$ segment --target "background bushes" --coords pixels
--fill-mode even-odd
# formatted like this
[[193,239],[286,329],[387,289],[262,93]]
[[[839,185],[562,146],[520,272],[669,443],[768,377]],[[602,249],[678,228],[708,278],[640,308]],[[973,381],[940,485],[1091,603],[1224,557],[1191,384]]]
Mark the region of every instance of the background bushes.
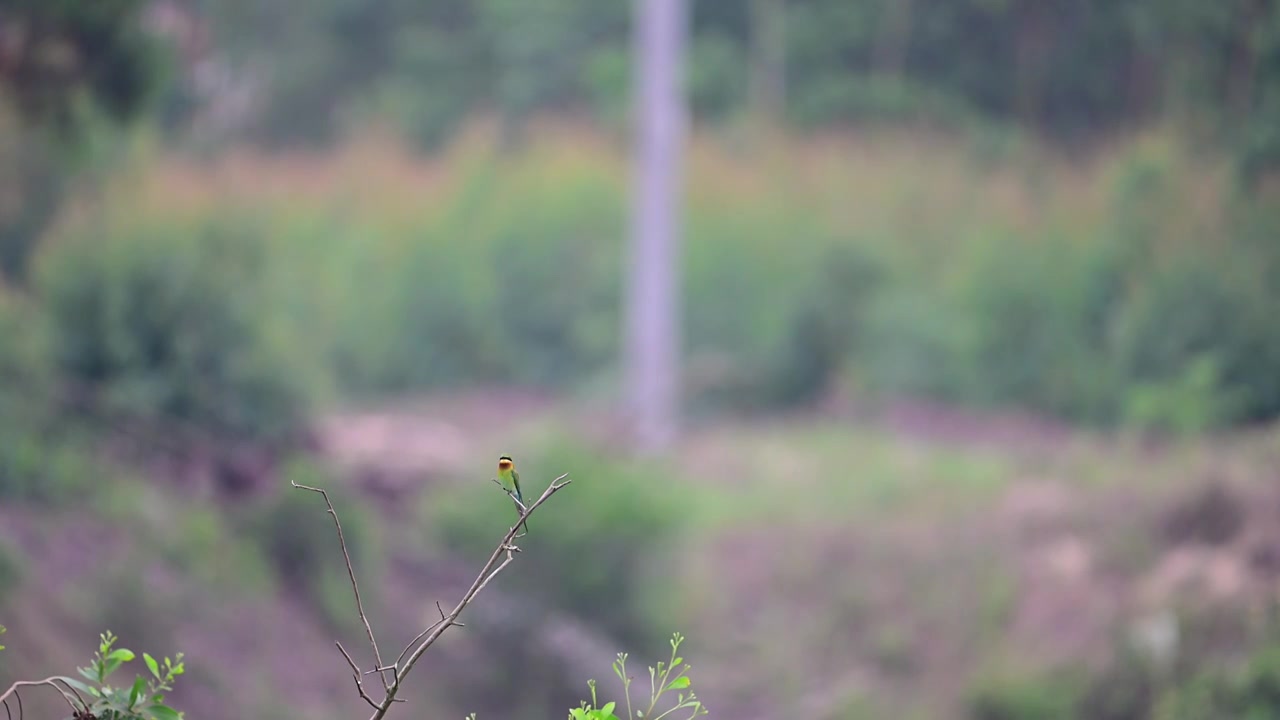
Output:
[[[932,397],[990,407],[1016,406],[1102,426],[1126,425],[1188,432],[1270,418],[1280,412],[1280,326],[1271,321],[1280,305],[1275,209],[1234,191],[1227,172],[1191,155],[1176,138],[1160,136],[1134,144],[1077,180],[1019,152],[994,161],[938,145],[925,175],[903,154],[868,155],[882,182],[856,186],[840,167],[741,157],[704,142],[693,156],[682,275],[689,406],[709,412],[796,406],[822,398],[836,383],[851,380],[862,393]],[[480,383],[512,383],[564,388],[596,387],[619,367],[626,212],[626,163],[603,145],[551,136],[532,149],[505,156],[464,148],[440,162],[444,181],[338,205],[321,192],[288,199],[213,189],[174,210],[156,188],[111,197],[117,213],[71,224],[41,250],[31,294],[0,305],[15,340],[0,351],[0,372],[33,377],[0,390],[0,412],[28,388],[86,405],[104,417],[185,424],[222,436],[273,440],[295,433],[313,409],[325,403]],[[1028,164],[1044,180],[1021,185],[1024,197],[1011,207],[1000,194],[1002,181],[1024,182]],[[5,445],[7,467],[24,462],[21,442]],[[40,412],[26,412],[16,438],[39,426]],[[860,200],[851,204],[834,189],[857,187]],[[59,417],[56,403],[42,411],[50,421]]]
[[190,220],[154,216],[133,222],[78,228],[50,246],[41,261],[35,290],[49,318],[49,359],[60,385],[60,393],[105,415],[149,422],[178,423],[226,438],[281,439],[294,432],[308,415],[308,361],[290,347],[290,328],[280,327],[277,306],[268,292],[268,257],[263,233],[250,217],[203,217]]
[[[686,490],[684,482],[660,468],[616,463],[602,452],[586,450],[578,443],[561,441],[549,444],[543,452],[519,458],[524,493],[531,499],[536,499],[555,476],[546,476],[542,469],[553,468],[571,475],[573,486],[537,512],[541,522],[531,522],[530,534],[519,542],[539,549],[526,555],[508,571],[524,578],[511,580],[514,586],[523,588],[521,601],[527,613],[539,613],[546,609],[559,609],[605,628],[617,639],[638,641],[651,636],[647,608],[654,608],[648,586],[664,570],[655,564],[667,556],[683,529],[680,494]],[[495,484],[488,482],[469,482],[442,499],[433,497],[427,510],[426,527],[437,528],[443,546],[463,548],[480,559],[492,551],[493,538],[516,520],[514,506]],[[586,563],[562,562],[586,546],[599,562]]]

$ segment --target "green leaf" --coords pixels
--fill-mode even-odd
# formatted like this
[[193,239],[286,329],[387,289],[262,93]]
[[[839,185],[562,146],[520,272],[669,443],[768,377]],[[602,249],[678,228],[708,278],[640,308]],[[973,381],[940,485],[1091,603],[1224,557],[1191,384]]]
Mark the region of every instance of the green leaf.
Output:
[[151,656],[147,653],[143,652],[143,658],[145,663],[152,675],[158,679],[161,679],[158,662]]
[[58,680],[67,684],[76,689],[86,693],[96,695],[97,693],[95,689],[75,679],[67,677],[59,677]]
[[129,707],[132,708],[137,702],[145,690],[145,680],[142,675],[137,676],[130,692]]
[[110,660],[117,660],[121,662],[127,662],[132,661],[136,657],[133,651],[124,648],[120,648],[108,654],[105,659]]
[[683,658],[681,657],[675,657],[672,662],[672,666],[674,667],[678,666],[683,662]]
[[148,714],[157,720],[181,720],[181,715],[175,710],[165,705],[156,704],[147,709]]
[[600,710],[602,716],[608,718],[613,716],[613,711],[615,707],[616,703],[614,702],[607,702]]
[[664,692],[676,689],[681,689],[689,687],[691,684],[691,679],[687,676],[681,676],[673,680],[664,688]]
[[570,710],[570,716],[571,720],[587,720],[587,715],[585,710],[581,708],[574,708]]
[[103,661],[100,677],[103,680],[117,669],[121,663],[121,660],[109,657]]

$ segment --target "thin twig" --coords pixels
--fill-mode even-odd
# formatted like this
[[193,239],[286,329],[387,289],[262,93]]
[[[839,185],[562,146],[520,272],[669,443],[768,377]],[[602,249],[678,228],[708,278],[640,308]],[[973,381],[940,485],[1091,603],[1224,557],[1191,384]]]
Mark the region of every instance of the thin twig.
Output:
[[445,619],[442,612],[442,618],[429,626],[420,633],[406,646],[397,659],[396,664],[396,674],[398,677],[400,663],[414,648],[416,643],[442,623]]
[[352,670],[354,680],[360,697],[366,701],[372,707],[377,708],[380,706],[364,691],[362,677],[359,669],[352,658],[339,642],[334,642]]
[[[358,586],[345,540],[344,534],[335,509],[326,491],[322,489],[300,484],[291,479],[290,483],[294,488],[306,490],[321,494],[334,521],[355,598],[358,613],[362,621],[373,650],[376,666],[380,667],[384,666],[375,637],[364,610]],[[385,692],[390,689],[385,673],[379,673]],[[360,673],[348,655],[348,660],[352,665],[358,680]],[[342,654],[346,655],[345,649]]]
[[[514,554],[520,550],[511,543],[520,527],[519,522],[508,530],[485,564],[468,590],[448,615],[442,615],[442,619],[429,628],[426,636],[408,658],[389,689],[385,700],[375,711],[369,720],[382,720],[394,702],[405,677],[420,658],[457,619],[475,597],[497,574],[514,560]],[[556,478],[544,491],[540,497],[521,514],[522,520],[558,491],[572,482],[565,474]]]
[[88,707],[88,702],[84,701],[84,696],[77,691],[76,686],[67,682],[67,678],[58,678],[58,682],[67,686],[68,691],[73,694],[80,703],[81,701],[81,707]]
[[77,708],[71,697],[54,682],[60,680],[60,676],[53,676],[37,681],[16,681],[0,696],[0,702],[5,702],[11,694],[17,699],[19,709],[19,718],[23,717],[21,699],[18,693],[19,688],[24,687],[47,686],[52,687],[68,703],[74,714],[81,709],[87,709],[87,704],[81,708]]

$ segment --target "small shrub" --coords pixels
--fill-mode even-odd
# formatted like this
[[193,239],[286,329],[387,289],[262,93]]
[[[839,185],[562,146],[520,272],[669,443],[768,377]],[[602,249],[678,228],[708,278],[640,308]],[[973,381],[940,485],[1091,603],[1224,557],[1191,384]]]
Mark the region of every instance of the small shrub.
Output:
[[1110,664],[1090,680],[1079,702],[1076,717],[1092,720],[1140,720],[1151,717],[1151,710],[1157,698],[1157,679],[1149,663],[1133,652],[1125,652],[1116,657]]
[[[685,638],[679,633],[675,633],[670,641],[671,655],[667,661],[659,661],[649,668],[651,692],[646,706],[644,697],[632,698],[634,676],[630,675],[626,665],[628,657],[627,653],[620,653],[613,665],[614,673],[623,684],[623,702],[613,701],[600,705],[595,680],[588,681],[592,702],[581,701],[579,708],[570,709],[569,720],[618,720],[616,713],[625,709],[627,718],[661,718],[669,715],[687,720],[710,713],[691,689],[692,681],[688,674],[690,667],[679,654],[679,648]],[[668,707],[655,716],[662,706]]]
[[852,245],[828,248],[820,257],[814,280],[807,288],[793,314],[781,353],[776,353],[769,384],[771,404],[785,406],[807,403],[817,400],[829,389],[831,383],[867,341],[867,328],[870,300],[880,288],[882,270],[867,254]]
[[76,669],[84,681],[68,677],[55,678],[62,684],[77,689],[80,693],[68,693],[55,686],[73,706],[80,707],[80,702],[89,702],[83,713],[77,711],[76,717],[89,717],[113,720],[181,720],[183,714],[166,705],[166,695],[172,690],[177,678],[186,672],[181,652],[174,660],[166,657],[161,661],[144,652],[142,657],[149,675],[135,675],[133,681],[125,686],[113,686],[109,681],[121,667],[135,660],[138,656],[130,649],[113,647],[118,639],[112,632],[108,631],[100,636],[100,647],[89,666]]
[[1211,667],[1176,689],[1160,702],[1155,717],[1159,720],[1201,720],[1205,718],[1238,718],[1245,720],[1272,718],[1280,714],[1280,646],[1270,645],[1260,650],[1241,667],[1227,669]]
[[36,306],[22,298],[8,295],[0,286],[0,388],[0,499],[50,504],[63,502],[82,493],[92,485],[93,469],[78,423],[63,412],[65,408],[45,364],[44,317]]
[[998,678],[989,680],[974,690],[967,704],[966,717],[970,720],[1071,720],[1074,716],[1074,707],[1078,691],[1071,681],[1047,678],[1043,680],[1019,678]]
[[1158,427],[1191,432],[1266,416],[1279,406],[1280,387],[1269,370],[1280,356],[1280,334],[1271,321],[1279,296],[1265,290],[1246,259],[1237,258],[1229,260],[1192,253],[1151,274],[1146,284],[1136,291],[1117,319],[1115,352],[1117,365],[1132,388],[1128,403],[1129,419]]
[[273,323],[275,311],[265,283],[266,260],[260,229],[248,218],[234,217],[183,222],[155,219],[92,230],[83,227],[52,245],[39,259],[36,293],[49,313],[52,363],[62,382],[109,417],[121,416],[149,421],[186,423],[216,435],[271,440],[287,438],[305,419],[308,408],[308,360],[290,355],[288,335]]

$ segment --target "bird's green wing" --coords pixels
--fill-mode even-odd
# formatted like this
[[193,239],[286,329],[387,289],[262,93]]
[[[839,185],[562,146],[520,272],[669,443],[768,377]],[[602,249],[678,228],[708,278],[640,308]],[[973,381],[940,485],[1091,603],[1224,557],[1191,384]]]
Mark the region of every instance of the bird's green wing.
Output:
[[517,499],[523,503],[523,499],[520,484],[518,472],[513,468],[511,472],[511,476],[514,487],[514,493]]

